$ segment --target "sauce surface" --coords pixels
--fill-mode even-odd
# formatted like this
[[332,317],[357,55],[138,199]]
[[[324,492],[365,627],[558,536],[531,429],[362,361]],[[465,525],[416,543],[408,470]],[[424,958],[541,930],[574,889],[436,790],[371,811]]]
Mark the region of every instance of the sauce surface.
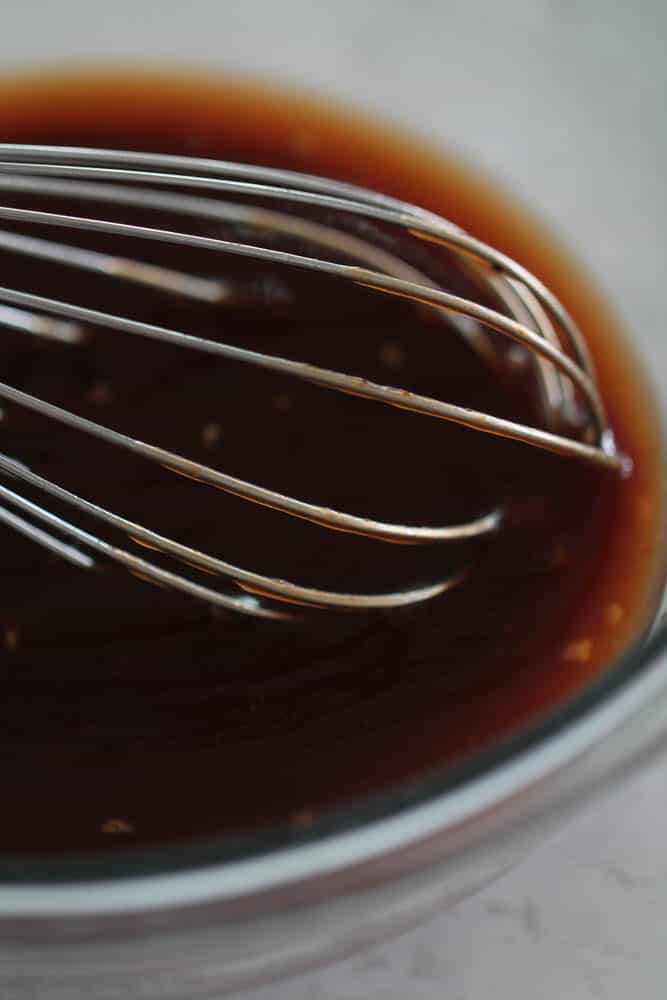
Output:
[[[321,811],[406,781],[486,747],[559,704],[600,673],[642,630],[655,595],[662,547],[659,447],[651,405],[636,365],[595,292],[534,223],[470,172],[421,143],[319,102],[229,81],[145,74],[85,75],[0,83],[1,140],[172,152],[275,165],[355,181],[435,210],[528,266],[561,298],[586,333],[619,446],[633,458],[634,474],[624,481],[571,460],[195,354],[95,329],[81,346],[55,345],[3,329],[3,380],[88,417],[278,490],[361,514],[434,525],[462,520],[500,501],[507,513],[504,531],[486,545],[408,549],[337,535],[189,482],[7,405],[0,426],[0,448],[36,470],[112,510],[237,563],[314,585],[369,590],[439,579],[447,568],[477,567],[466,585],[422,607],[393,616],[332,618],[317,626],[286,626],[212,613],[204,606],[115,572],[85,574],[1,527],[0,626],[3,822],[0,826],[0,852],[22,854],[93,852],[243,832],[274,822],[306,825]],[[228,281],[235,293],[223,310],[46,265],[33,266],[0,250],[3,283],[167,326],[349,371],[514,419],[540,422],[534,399],[523,383],[498,384],[441,315],[364,290],[196,251],[140,245],[137,257]],[[467,278],[427,246],[418,262],[465,295]],[[133,211],[132,222],[171,225],[174,219]],[[75,244],[105,249],[97,238],[77,233]],[[229,237],[219,223],[196,231]],[[92,212],[62,200],[62,211]]]

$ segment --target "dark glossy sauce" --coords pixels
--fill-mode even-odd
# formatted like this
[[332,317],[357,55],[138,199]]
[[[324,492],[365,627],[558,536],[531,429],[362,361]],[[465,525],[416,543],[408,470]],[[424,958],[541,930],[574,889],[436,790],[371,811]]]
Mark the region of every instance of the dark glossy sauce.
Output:
[[[312,584],[370,590],[440,578],[444,567],[477,566],[469,584],[429,604],[394,616],[327,619],[316,626],[286,626],[212,613],[202,605],[112,571],[85,574],[1,528],[0,608],[2,852],[46,854],[170,842],[247,830],[269,823],[305,823],[322,810],[416,777],[487,745],[554,706],[594,676],[641,630],[654,592],[660,547],[658,446],[641,382],[602,305],[552,246],[536,237],[524,218],[462,169],[397,136],[319,105],[244,86],[178,78],[89,76],[0,86],[1,139],[155,150],[267,163],[350,179],[434,208],[534,268],[573,310],[592,345],[619,442],[636,464],[628,481],[544,453],[191,353],[95,329],[83,346],[65,348],[3,330],[3,380],[104,423],[271,487],[354,512],[424,523],[457,521],[500,501],[507,511],[505,532],[489,545],[415,550],[326,533],[131,459],[7,405],[0,429],[0,448],[97,503],[243,565]],[[2,282],[276,353],[304,358],[510,417],[540,421],[522,378],[499,385],[440,316],[364,290],[195,252],[142,246],[142,258],[231,280],[237,299],[222,311],[48,266],[28,271],[23,260],[1,252]],[[465,294],[467,280],[432,248],[423,248],[420,262]],[[79,236],[78,245],[99,246],[94,237]],[[174,222],[146,213],[148,225]]]

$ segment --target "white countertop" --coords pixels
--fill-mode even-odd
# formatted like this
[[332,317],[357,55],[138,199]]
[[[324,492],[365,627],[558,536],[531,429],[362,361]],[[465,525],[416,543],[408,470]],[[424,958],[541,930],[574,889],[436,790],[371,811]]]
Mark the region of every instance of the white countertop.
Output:
[[242,1000],[566,1000],[663,1000],[667,994],[667,764],[662,763],[627,785],[536,852],[518,868],[481,893],[404,936],[344,962],[302,976],[287,983],[242,994]]
[[[247,0],[235,4],[217,0],[160,1],[123,0],[105,6],[83,0],[6,2],[0,45],[0,66],[86,55],[89,60],[132,59],[240,68],[305,83],[414,123],[489,168],[556,226],[597,274],[651,361],[656,379],[667,388],[667,300],[667,3],[663,0],[486,0],[337,0]],[[643,1000],[665,1000],[667,988],[667,763],[654,768],[582,817],[517,869],[487,890],[404,937],[349,960],[282,985],[244,994],[244,1000]]]

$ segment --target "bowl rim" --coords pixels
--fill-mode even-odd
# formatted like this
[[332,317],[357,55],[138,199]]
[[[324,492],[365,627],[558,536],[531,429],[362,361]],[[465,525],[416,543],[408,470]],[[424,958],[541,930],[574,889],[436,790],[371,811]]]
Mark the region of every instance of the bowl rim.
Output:
[[[646,705],[656,702],[667,690],[667,614],[655,630],[623,656],[612,669],[564,706],[495,749],[478,754],[456,769],[444,769],[409,787],[396,788],[358,804],[340,807],[304,833],[277,829],[248,838],[242,837],[224,851],[227,839],[184,847],[120,853],[95,860],[87,867],[76,861],[40,863],[0,859],[0,917],[69,917],[176,908],[257,895],[363,864],[474,819],[549,777],[601,743]],[[518,802],[513,818],[515,823],[553,803],[553,792],[541,787],[531,801]],[[631,767],[642,761],[654,734],[646,734],[645,745],[635,749],[624,762]],[[610,757],[597,777],[603,778],[615,763]],[[577,779],[581,791],[588,779]]]

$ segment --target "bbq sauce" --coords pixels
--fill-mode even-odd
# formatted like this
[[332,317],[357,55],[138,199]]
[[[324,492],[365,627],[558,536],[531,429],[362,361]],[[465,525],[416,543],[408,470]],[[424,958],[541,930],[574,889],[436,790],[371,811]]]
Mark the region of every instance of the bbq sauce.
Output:
[[[179,153],[274,165],[352,181],[432,208],[531,268],[565,302],[586,334],[620,448],[633,460],[633,475],[624,479],[579,462],[207,357],[100,329],[87,329],[84,343],[64,346],[3,329],[3,380],[88,417],[266,486],[351,512],[415,523],[456,523],[499,505],[505,511],[502,532],[483,543],[410,549],[327,532],[174,475],[7,404],[0,425],[0,450],[102,506],[244,566],[313,585],[370,592],[431,581],[466,570],[469,579],[433,602],[389,616],[326,617],[311,625],[284,625],[221,613],[105,566],[91,573],[72,566],[1,526],[0,598],[2,854],[91,853],[242,833],[278,823],[302,826],[326,811],[461,761],[545,714],[592,681],[643,631],[654,607],[662,563],[662,487],[657,420],[636,363],[595,290],[531,220],[471,172],[418,140],[309,99],[239,82],[128,72],[4,80],[0,89],[1,140]],[[230,300],[215,307],[0,252],[2,283],[192,333],[327,365],[539,426],[541,415],[525,372],[495,380],[445,316],[365,289],[188,249],[140,244],[136,257],[226,282]],[[479,294],[437,248],[423,247],[418,263],[460,294]],[[174,227],[168,214],[136,211],[129,220]],[[60,198],[56,211],[95,214],[92,208]],[[75,245],[105,250],[99,238],[76,233]],[[3,203],[29,204],[16,195],[2,194]],[[195,230],[227,238],[222,226]]]

